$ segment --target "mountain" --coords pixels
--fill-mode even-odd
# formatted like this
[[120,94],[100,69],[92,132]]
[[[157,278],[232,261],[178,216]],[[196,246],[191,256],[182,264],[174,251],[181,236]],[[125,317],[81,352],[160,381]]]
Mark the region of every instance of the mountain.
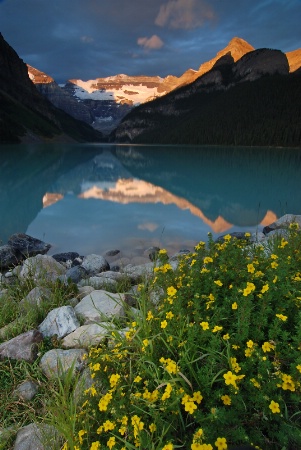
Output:
[[230,53],[235,61],[254,48],[241,38],[233,38],[228,45],[211,60],[201,65],[198,70],[189,69],[179,77],[169,75],[164,78],[157,76],[130,76],[123,74],[86,81],[75,79],[68,80],[65,84],[58,85],[50,76],[28,65],[29,76],[40,92],[44,95],[55,105],[74,117],[84,121],[100,131],[107,134],[117,127],[123,117],[131,111],[134,107],[165,95],[176,88],[190,83],[212,68],[216,61],[223,55]]
[[84,123],[77,121],[72,117],[57,108],[38,92],[35,86],[29,78],[26,64],[22,61],[14,50],[4,39],[0,32],[0,143],[14,143],[47,140],[82,141],[101,141],[102,135],[91,127]]
[[115,132],[114,138],[119,142],[178,144],[192,144],[301,146],[301,111],[299,107],[301,100],[301,78],[297,71],[290,74],[287,56],[279,50],[258,49],[246,53],[235,62],[234,57],[228,52],[215,61],[213,68],[188,85],[178,88],[161,98],[138,107],[125,117]]
[[289,64],[290,68],[290,72],[294,72],[301,69],[301,49],[298,49],[290,52],[287,52],[286,54]]

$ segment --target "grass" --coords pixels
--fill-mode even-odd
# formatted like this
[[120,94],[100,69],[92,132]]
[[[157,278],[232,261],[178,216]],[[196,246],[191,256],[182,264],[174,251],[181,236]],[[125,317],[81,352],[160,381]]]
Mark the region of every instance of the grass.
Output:
[[[194,252],[182,257],[177,270],[172,270],[165,251],[161,250],[154,268],[154,277],[140,284],[137,299],[138,314],[129,315],[127,320],[114,321],[114,326],[123,330],[123,334],[111,329],[111,338],[94,348],[90,348],[86,359],[94,381],[81,398],[75,395],[78,380],[72,380],[72,370],[61,379],[50,382],[39,372],[38,359],[33,365],[4,361],[0,363],[0,381],[5,388],[0,399],[7,412],[2,427],[18,426],[35,421],[42,421],[55,426],[62,437],[62,450],[81,450],[116,449],[172,450],[178,448],[196,450],[231,449],[241,445],[259,449],[292,450],[301,448],[301,415],[300,411],[301,367],[301,234],[294,223],[290,229],[288,238],[275,238],[268,249],[260,245],[250,245],[248,235],[241,241],[227,235],[223,242],[214,243],[209,235],[209,242],[196,245]],[[31,402],[22,406],[13,402],[10,394],[23,378],[38,380],[42,387],[41,393]],[[53,302],[51,308],[67,302],[72,293],[55,284],[53,288]],[[18,301],[31,286],[13,287],[15,305],[8,319],[19,320]],[[162,292],[160,301],[155,305],[149,300],[153,291]],[[53,342],[43,342],[40,354],[53,346]],[[42,317],[38,315],[30,320],[30,324],[37,323]],[[122,281],[120,293],[128,284],[128,280]],[[21,321],[19,330],[25,326]]]

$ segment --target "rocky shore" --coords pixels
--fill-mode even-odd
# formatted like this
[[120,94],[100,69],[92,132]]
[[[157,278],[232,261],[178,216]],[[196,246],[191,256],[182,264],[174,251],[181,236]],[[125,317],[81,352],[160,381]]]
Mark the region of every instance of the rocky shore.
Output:
[[[86,365],[85,355],[89,347],[96,346],[105,339],[109,339],[108,330],[108,323],[120,318],[127,317],[132,318],[139,314],[139,309],[137,304],[138,284],[153,276],[159,249],[155,247],[146,250],[148,261],[134,266],[121,258],[120,250],[112,250],[103,255],[93,254],[82,256],[75,252],[62,253],[51,256],[47,255],[50,245],[25,234],[13,234],[5,245],[0,246],[0,303],[8,293],[9,286],[30,278],[34,286],[21,301],[21,306],[38,309],[47,303],[50,293],[47,284],[58,283],[67,289],[71,285],[75,286],[76,295],[68,300],[68,304],[50,310],[40,323],[36,329],[30,329],[10,339],[6,338],[14,327],[14,322],[7,324],[0,329],[0,360],[22,360],[32,364],[40,357],[39,365],[44,375],[50,380],[60,377],[65,373],[72,370],[80,374],[79,382],[80,389],[86,389],[93,383]],[[49,433],[54,441],[53,448],[61,448],[55,445],[57,434],[47,425],[38,425],[33,423],[17,430],[13,430],[16,435],[14,450],[47,450],[42,442],[44,434]],[[268,254],[271,240],[276,236],[287,237],[289,223],[297,222],[301,228],[301,217],[287,214],[268,226],[250,236],[250,243],[263,246]],[[30,402],[39,391],[39,384],[32,380],[25,379],[12,394],[24,402]],[[55,339],[59,345],[40,356],[38,347],[45,339]],[[189,251],[183,250],[169,258],[170,264],[175,271],[181,255]],[[156,305],[162,297],[162,292],[150,291],[149,301]],[[118,284],[127,279],[128,290],[116,294]],[[236,239],[245,238],[245,233],[231,233]],[[0,424],[0,439],[11,430],[2,429]],[[126,332],[127,328],[115,330],[122,335]]]

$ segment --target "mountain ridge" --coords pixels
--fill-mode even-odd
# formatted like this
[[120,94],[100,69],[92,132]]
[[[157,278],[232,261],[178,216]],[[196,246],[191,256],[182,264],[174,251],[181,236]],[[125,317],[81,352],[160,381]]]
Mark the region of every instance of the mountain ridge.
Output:
[[16,52],[5,40],[0,32],[0,143],[17,143],[29,141],[61,140],[71,142],[85,140],[102,140],[102,135],[86,124],[75,120],[73,117],[69,116],[61,110],[55,108],[53,104],[40,94],[28,76],[28,70],[26,65]]
[[[143,75],[135,76],[120,74],[104,78],[97,78],[85,81],[78,79],[72,79],[61,85],[53,86],[54,80],[41,72],[37,74],[38,70],[28,67],[29,74],[39,91],[57,106],[78,118],[85,121],[97,129],[107,134],[117,127],[123,117],[131,111],[133,107],[167,94],[173,90],[192,82],[205,73],[209,71],[220,58],[230,52],[235,62],[245,54],[255,49],[242,38],[234,37],[225,48],[219,51],[215,57],[199,66],[197,70],[189,68],[180,76],[168,75],[164,78],[157,76],[148,77]],[[76,109],[73,103],[76,99]]]

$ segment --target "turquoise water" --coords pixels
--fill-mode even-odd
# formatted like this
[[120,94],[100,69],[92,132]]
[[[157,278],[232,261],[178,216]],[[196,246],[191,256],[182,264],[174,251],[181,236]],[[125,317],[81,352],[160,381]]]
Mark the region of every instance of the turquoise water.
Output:
[[101,253],[118,248],[126,254],[139,255],[149,246],[154,245],[167,248],[171,253],[184,248],[192,249],[198,241],[207,239],[208,232],[212,232],[214,237],[233,231],[256,231],[286,213],[301,214],[301,149],[168,146],[139,146],[86,144],[66,145],[49,144],[37,145],[0,146],[0,239],[4,244],[12,233],[23,232],[44,240],[52,245],[49,254],[65,251],[77,251],[81,254]]

